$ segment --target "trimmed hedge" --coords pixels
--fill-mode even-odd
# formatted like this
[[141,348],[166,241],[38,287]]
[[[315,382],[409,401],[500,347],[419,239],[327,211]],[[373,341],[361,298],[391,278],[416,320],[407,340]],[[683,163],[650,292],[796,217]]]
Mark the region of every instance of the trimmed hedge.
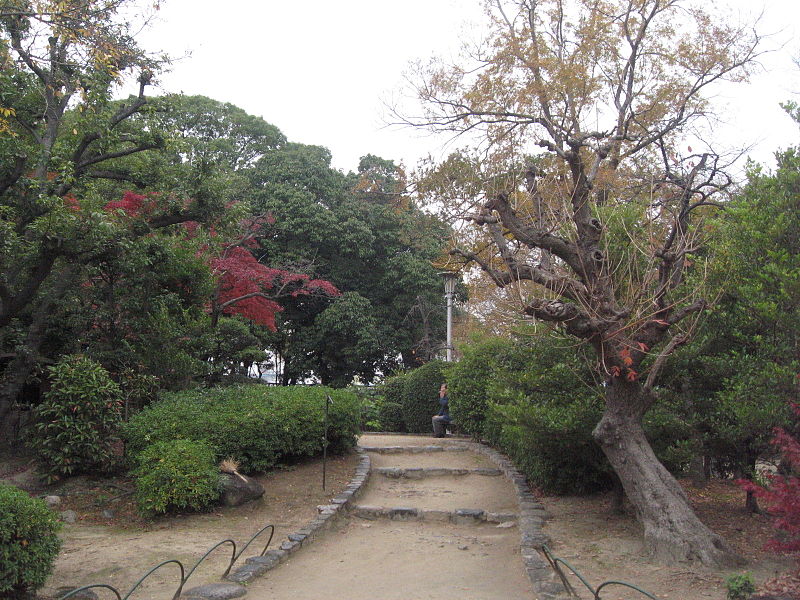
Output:
[[602,389],[594,383],[588,362],[577,355],[575,347],[566,347],[562,339],[541,335],[518,340],[494,338],[480,341],[463,348],[464,359],[446,372],[451,398],[451,411],[456,422],[473,436],[482,436],[510,456],[529,480],[542,490],[555,493],[585,493],[609,488],[613,481],[610,466],[591,434],[602,413]]
[[386,380],[380,389],[383,400],[379,412],[379,419],[382,430],[392,432],[407,432],[405,423],[403,419],[403,403],[406,375],[397,375]]
[[488,391],[504,358],[515,352],[519,353],[519,349],[507,339],[491,338],[461,348],[464,357],[458,362],[453,364],[446,372],[448,387],[450,412],[453,419],[459,426],[462,431],[476,439],[484,438],[484,423],[488,406],[487,398]]
[[602,413],[602,400],[598,397],[582,397],[566,405],[549,402],[534,404],[490,405],[488,416],[489,425],[495,432],[497,442],[532,483],[545,492],[559,494],[583,494],[611,488],[613,481],[612,470],[600,448],[592,438],[592,432]]
[[241,471],[245,473],[264,472],[278,463],[321,453],[324,423],[324,414],[326,394],[331,396],[328,430],[329,452],[340,453],[355,446],[361,415],[361,404],[354,393],[317,386],[271,387],[255,384],[218,388],[194,390],[168,394],[133,417],[123,428],[129,456],[136,456],[152,443],[180,439],[206,441],[213,450],[216,459],[232,457],[239,462]]
[[57,533],[61,526],[56,516],[43,501],[31,497],[26,493],[11,485],[0,484],[0,598],[22,598],[41,587],[52,571],[54,562],[61,545]]
[[137,503],[140,511],[147,516],[187,509],[198,511],[211,507],[220,496],[220,474],[212,448],[204,441],[180,440],[159,441],[150,445],[137,456],[139,467],[134,471]]
[[413,433],[427,433],[432,432],[431,417],[439,411],[438,395],[441,384],[445,382],[444,369],[447,363],[440,361],[432,361],[404,375],[404,382],[402,408],[403,418],[407,431]]
[[384,401],[380,406],[379,413],[380,430],[387,432],[396,432],[398,433],[406,431],[405,424],[403,418],[403,407],[400,403]]

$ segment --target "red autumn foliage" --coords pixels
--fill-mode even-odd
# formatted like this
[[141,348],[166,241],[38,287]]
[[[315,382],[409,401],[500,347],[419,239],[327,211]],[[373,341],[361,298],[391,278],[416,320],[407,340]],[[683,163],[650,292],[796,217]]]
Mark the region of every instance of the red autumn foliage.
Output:
[[[773,526],[779,531],[777,535],[767,543],[767,547],[781,553],[795,552],[800,550],[800,478],[794,475],[786,476],[775,474],[767,476],[770,483],[765,487],[748,480],[740,480],[736,482],[746,491],[750,491],[758,498],[764,500],[771,513],[777,516]],[[775,428],[772,443],[780,452],[782,459],[791,469],[791,473],[800,473],[800,442],[782,428]],[[800,417],[800,406],[792,402],[792,409]]]
[[[278,302],[280,298],[308,295],[336,296],[340,294],[334,285],[325,280],[313,279],[307,275],[269,267],[260,263],[249,250],[258,248],[258,237],[265,227],[275,223],[274,215],[268,214],[242,221],[239,238],[227,245],[219,241],[218,233],[212,225],[208,229],[209,235],[214,241],[211,246],[205,246],[201,253],[219,253],[208,260],[209,266],[218,279],[218,287],[210,305],[211,314],[237,314],[275,331],[275,315],[283,309]],[[108,202],[103,209],[109,212],[120,211],[130,218],[147,217],[157,208],[157,199],[128,191],[118,200]],[[182,222],[185,238],[192,239],[197,236],[201,225],[195,221]],[[72,207],[72,200],[68,197],[64,202]]]
[[75,196],[71,194],[69,194],[63,197],[64,205],[68,208],[73,211],[79,211],[81,207],[79,202]]
[[296,297],[302,295],[315,295],[336,296],[340,293],[333,284],[325,280],[313,279],[306,275],[268,267],[258,262],[249,250],[240,244],[249,245],[253,238],[247,238],[238,244],[227,247],[221,256],[210,259],[210,266],[219,277],[219,285],[212,310],[227,314],[239,314],[256,323],[267,327],[275,331],[275,315],[283,309],[276,300],[281,297]]
[[127,216],[134,217],[142,216],[148,214],[153,211],[155,207],[155,203],[152,199],[142,195],[128,191],[123,194],[122,199],[108,202],[103,209],[109,212],[119,210],[123,211]]

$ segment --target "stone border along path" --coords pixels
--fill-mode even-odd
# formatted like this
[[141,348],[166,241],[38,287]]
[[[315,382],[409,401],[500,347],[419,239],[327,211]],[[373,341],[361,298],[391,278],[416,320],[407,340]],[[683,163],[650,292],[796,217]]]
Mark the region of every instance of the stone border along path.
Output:
[[[360,459],[354,476],[343,492],[333,497],[329,504],[318,506],[318,517],[283,541],[278,549],[268,550],[264,556],[256,556],[246,559],[245,563],[226,577],[227,582],[203,585],[184,591],[181,598],[185,600],[226,600],[245,596],[247,592],[245,585],[286,561],[292,554],[311,543],[343,517],[351,516],[371,520],[382,518],[399,521],[448,521],[455,524],[473,524],[483,522],[512,525],[518,525],[520,534],[520,552],[525,571],[532,585],[536,600],[555,600],[568,597],[560,580],[539,549],[550,540],[541,530],[548,513],[529,490],[526,479],[504,455],[482,444],[449,436],[442,444],[357,446]],[[502,474],[514,485],[520,513],[498,513],[480,509],[433,510],[399,506],[393,507],[360,506],[353,503],[364,491],[371,474],[380,475],[388,479],[410,481],[438,477],[461,477],[471,475],[494,477]],[[482,455],[495,464],[496,468],[390,467],[372,467],[368,452],[381,455],[412,454],[425,454],[443,452],[472,452]],[[369,432],[361,437],[400,435]],[[414,436],[406,434],[409,441]]]

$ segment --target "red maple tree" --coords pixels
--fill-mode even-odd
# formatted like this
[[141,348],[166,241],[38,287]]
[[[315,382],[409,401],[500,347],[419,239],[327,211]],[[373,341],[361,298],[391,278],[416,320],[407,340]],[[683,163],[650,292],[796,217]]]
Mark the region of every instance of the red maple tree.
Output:
[[[212,317],[212,324],[215,328],[220,316],[237,314],[275,331],[275,315],[283,309],[278,299],[303,295],[315,295],[333,297],[340,294],[339,290],[330,282],[287,270],[269,267],[259,262],[252,252],[258,245],[257,241],[265,227],[274,223],[274,216],[267,214],[243,221],[236,239],[229,242],[220,241],[220,237],[213,226],[207,228],[213,242],[203,247],[203,252],[208,257],[208,264],[218,282],[209,304],[208,309]],[[128,191],[118,200],[108,202],[104,208],[108,213],[116,211],[133,218],[149,218],[158,208],[158,199],[156,195],[147,196]],[[183,235],[187,238],[193,238],[198,235],[200,227],[198,221],[182,221]]]
[[256,323],[275,331],[275,316],[283,309],[277,299],[304,295],[312,295],[332,297],[339,295],[339,290],[327,280],[313,279],[308,275],[270,267],[259,262],[250,250],[257,247],[257,239],[265,225],[274,223],[274,218],[269,214],[242,222],[242,234],[234,242],[223,244],[219,255],[211,258],[209,264],[219,281],[210,306],[212,321],[215,326],[221,314],[238,314]]

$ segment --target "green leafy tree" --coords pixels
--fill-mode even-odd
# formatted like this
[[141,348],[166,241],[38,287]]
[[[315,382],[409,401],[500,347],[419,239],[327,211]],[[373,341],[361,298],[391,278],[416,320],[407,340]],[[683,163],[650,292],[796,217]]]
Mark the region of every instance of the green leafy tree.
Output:
[[[705,456],[706,470],[748,478],[754,475],[757,460],[770,457],[774,453],[770,443],[774,427],[788,427],[792,420],[786,403],[796,394],[797,354],[797,332],[800,325],[800,284],[799,205],[800,159],[795,148],[779,153],[777,170],[771,174],[752,164],[747,185],[712,222],[716,234],[709,249],[714,258],[706,283],[717,300],[697,331],[697,342],[681,350],[665,374],[663,383],[680,399],[683,414],[695,429],[698,452]],[[751,510],[758,510],[752,493],[748,493],[747,504]]]
[[[441,284],[432,263],[439,256],[447,231],[439,220],[423,213],[411,203],[405,188],[405,175],[393,162],[369,155],[362,159],[358,172],[346,176],[330,167],[330,154],[324,148],[290,144],[259,159],[249,175],[257,189],[252,206],[253,213],[273,215],[275,222],[268,235],[260,240],[263,255],[276,265],[290,265],[331,282],[347,296],[334,306],[303,300],[287,307],[281,317],[280,333],[273,348],[284,364],[284,383],[292,383],[314,372],[337,385],[345,385],[355,374],[369,382],[378,371],[389,372],[401,365],[419,366],[418,356],[431,356],[418,350],[438,345],[431,338],[443,328],[442,311],[419,318],[418,307],[441,304]],[[345,333],[339,316],[346,310],[350,322]]]
[[[133,156],[162,147],[165,141],[158,130],[132,125],[133,117],[146,109],[145,90],[160,65],[135,45],[130,26],[118,14],[135,3],[125,0],[113,2],[70,1],[41,3],[7,2],[0,6],[0,100],[4,118],[0,140],[0,241],[0,336],[8,359],[0,374],[0,422],[4,419],[26,383],[47,356],[41,355],[50,339],[75,335],[55,316],[63,313],[68,298],[93,275],[92,268],[124,253],[152,232],[189,220],[203,221],[222,207],[208,196],[190,200],[163,187],[161,196],[124,196],[110,184],[138,185],[137,173],[128,168]],[[111,101],[112,87],[128,75],[138,79],[139,93],[123,102]],[[110,200],[134,204],[143,209],[127,216],[107,207]]]

